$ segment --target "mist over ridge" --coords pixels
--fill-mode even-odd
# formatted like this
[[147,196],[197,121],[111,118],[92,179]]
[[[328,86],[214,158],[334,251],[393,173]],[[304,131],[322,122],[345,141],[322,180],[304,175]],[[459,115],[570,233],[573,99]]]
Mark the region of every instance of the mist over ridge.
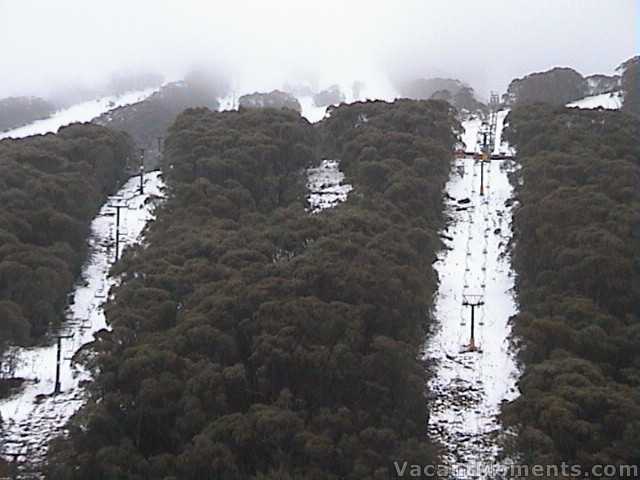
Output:
[[195,67],[216,71],[227,78],[233,90],[240,94],[282,88],[285,83],[313,85],[318,90],[336,83],[346,88],[357,80],[365,82],[365,97],[392,98],[395,94],[393,83],[424,77],[458,78],[472,86],[483,99],[492,90],[504,90],[511,79],[559,65],[571,66],[586,75],[597,72],[610,74],[619,63],[638,52],[638,4],[632,0],[619,0],[614,3],[592,0],[576,1],[493,1],[480,3],[467,0],[453,2],[405,0],[399,2],[330,0],[320,3],[285,0],[270,2],[251,0],[205,2],[197,0],[179,2],[115,0],[104,6],[76,0],[11,2],[0,0],[0,42],[5,46],[0,67],[5,74],[0,80],[0,96],[31,95],[46,97],[64,97],[65,92],[106,89],[115,77],[126,75],[160,75],[166,80],[179,79]]

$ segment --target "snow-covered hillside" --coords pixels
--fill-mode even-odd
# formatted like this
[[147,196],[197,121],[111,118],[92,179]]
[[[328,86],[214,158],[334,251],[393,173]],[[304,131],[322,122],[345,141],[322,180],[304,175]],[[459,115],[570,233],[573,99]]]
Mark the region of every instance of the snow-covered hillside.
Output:
[[601,108],[614,110],[616,109],[620,109],[622,104],[622,96],[621,92],[615,92],[609,93],[586,97],[577,101],[567,104],[567,107],[576,107],[586,109],[590,109]]
[[[499,450],[496,441],[501,429],[496,417],[502,401],[515,398],[518,373],[514,352],[509,347],[510,326],[509,319],[516,311],[513,288],[514,280],[506,247],[511,236],[512,187],[507,175],[514,166],[512,160],[493,160],[484,164],[485,195],[480,194],[481,165],[478,160],[468,157],[457,160],[446,188],[449,200],[447,210],[452,220],[442,234],[446,245],[435,265],[440,281],[434,312],[437,324],[426,344],[425,358],[431,365],[433,376],[428,384],[431,392],[429,434],[446,448],[445,460],[454,470],[453,478],[473,478],[473,470],[495,461]],[[462,304],[484,302],[475,310],[475,341],[478,351],[466,351],[470,343],[471,329],[471,308]],[[477,131],[476,124],[464,123],[469,132]],[[501,131],[506,112],[498,117]]]
[[157,88],[150,88],[144,90],[126,93],[118,96],[111,96],[89,101],[74,105],[66,109],[58,111],[48,118],[34,122],[28,125],[4,132],[0,134],[0,139],[7,138],[21,138],[33,135],[45,134],[51,132],[55,133],[62,127],[77,122],[88,122],[102,114],[116,108],[138,102],[143,100],[158,90]]
[[121,209],[120,227],[121,249],[140,241],[144,227],[154,216],[155,205],[162,198],[163,182],[159,172],[151,172],[145,176],[145,191],[143,195],[138,194],[139,176],[132,177],[113,198],[106,202],[92,223],[89,241],[90,257],[83,269],[81,277],[73,293],[73,301],[68,308],[67,320],[62,326],[60,334],[72,334],[72,338],[62,340],[61,393],[54,396],[57,345],[51,340],[44,346],[12,350],[18,364],[14,376],[26,379],[18,394],[0,401],[0,411],[2,418],[0,448],[2,454],[19,453],[32,464],[37,463],[43,459],[47,450],[47,442],[63,429],[69,418],[78,410],[85,400],[83,382],[90,379],[89,373],[71,359],[75,353],[94,338],[94,333],[106,328],[105,318],[102,305],[117,279],[109,276],[109,269],[114,260],[115,217],[110,202],[125,203],[129,207]]

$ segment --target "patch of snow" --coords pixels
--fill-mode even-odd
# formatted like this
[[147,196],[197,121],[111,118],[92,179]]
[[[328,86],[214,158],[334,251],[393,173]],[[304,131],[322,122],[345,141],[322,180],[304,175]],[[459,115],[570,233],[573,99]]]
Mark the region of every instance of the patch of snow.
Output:
[[310,123],[315,123],[327,117],[328,115],[326,111],[328,107],[326,106],[320,107],[316,106],[311,96],[304,96],[298,97],[298,101],[299,101],[302,108],[302,116],[306,118]]
[[[429,435],[445,447],[445,460],[456,472],[453,478],[473,478],[478,465],[489,465],[497,461],[499,450],[497,441],[503,430],[497,418],[502,401],[514,399],[517,395],[516,383],[519,373],[514,352],[510,347],[510,317],[516,313],[514,294],[514,274],[511,269],[507,248],[511,235],[511,209],[512,187],[507,176],[514,167],[513,161],[493,160],[484,165],[485,195],[480,195],[480,162],[468,157],[457,160],[445,190],[450,200],[447,210],[452,221],[442,233],[446,246],[435,265],[440,281],[434,309],[436,324],[426,343],[424,357],[434,375],[429,381],[430,403]],[[462,304],[471,295],[480,295],[484,303],[475,311],[475,341],[478,351],[468,352],[465,348],[470,344],[471,308]],[[497,119],[500,126],[506,113]]]
[[497,119],[495,135],[495,142],[494,147],[493,154],[498,155],[506,155],[515,156],[515,149],[509,145],[507,141],[503,139],[504,121],[510,110],[508,109],[497,111]]
[[310,192],[308,196],[309,210],[313,213],[336,206],[337,204],[345,201],[352,188],[351,184],[343,184],[344,175],[339,168],[339,160],[325,160],[322,161],[319,167],[312,168],[308,169],[307,174],[308,181],[307,186]]
[[68,308],[65,322],[60,333],[74,337],[62,340],[61,393],[54,395],[57,346],[55,342],[31,348],[14,348],[11,353],[16,356],[17,366],[14,376],[26,379],[20,391],[8,398],[0,401],[0,411],[2,418],[0,446],[3,452],[21,452],[30,464],[36,464],[45,458],[49,440],[63,431],[68,420],[85,403],[85,393],[83,383],[91,379],[89,372],[72,360],[73,355],[88,343],[94,340],[94,333],[107,328],[103,306],[112,287],[118,280],[108,275],[114,258],[115,218],[111,202],[126,203],[128,207],[121,210],[120,225],[121,237],[120,244],[122,249],[142,241],[142,232],[148,221],[154,218],[155,201],[162,198],[163,182],[159,171],[145,174],[145,191],[143,195],[138,194],[139,176],[131,177],[115,196],[104,204],[92,223],[89,241],[90,257],[83,268],[81,278],[73,293],[73,301]]
[[223,112],[223,111],[238,110],[238,98],[234,93],[225,97],[218,98],[219,106],[218,111]]
[[131,92],[116,96],[111,96],[89,101],[74,105],[66,109],[57,112],[47,119],[39,120],[28,125],[4,132],[0,134],[0,139],[7,138],[21,138],[34,135],[39,135],[49,133],[55,133],[62,127],[77,122],[88,122],[104,113],[119,107],[139,102],[147,98],[160,89],[158,88],[150,88],[144,90]]
[[478,116],[473,116],[463,121],[462,124],[464,131],[461,135],[461,141],[464,143],[466,152],[480,153],[480,148],[478,144],[478,137],[482,124],[482,119]]
[[592,109],[601,108],[614,110],[622,108],[622,92],[614,92],[612,93],[608,93],[586,97],[577,101],[567,104],[567,107],[577,107],[583,109]]

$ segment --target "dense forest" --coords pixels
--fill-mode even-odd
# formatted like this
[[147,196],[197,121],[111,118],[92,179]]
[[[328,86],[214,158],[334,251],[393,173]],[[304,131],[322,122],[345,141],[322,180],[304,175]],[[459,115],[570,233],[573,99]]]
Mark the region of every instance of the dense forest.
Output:
[[48,326],[62,320],[67,297],[86,255],[86,242],[90,223],[108,194],[114,191],[121,179],[130,150],[130,141],[128,137],[98,126],[77,124],[61,129],[59,133],[16,140],[0,140],[0,354],[8,341],[14,344],[28,344],[45,332]]
[[123,106],[108,112],[93,120],[97,124],[128,133],[134,141],[136,147],[145,149],[145,167],[150,168],[157,168],[159,164],[161,145],[168,128],[175,120],[179,113],[188,108],[202,106],[218,109],[218,98],[226,92],[227,87],[224,81],[214,76],[199,71],[195,71],[187,75],[184,81],[171,83],[164,86],[145,100],[131,105]]
[[640,113],[640,82],[638,82],[638,70],[640,63],[640,57],[633,57],[620,65],[617,69],[622,75],[608,75],[596,74],[584,77],[578,72],[570,68],[563,68],[557,67],[547,71],[533,73],[521,78],[514,79],[509,85],[507,92],[502,98],[507,105],[517,105],[532,104],[541,102],[557,106],[562,106],[586,96],[603,94],[623,90],[625,94],[625,104],[624,109],[631,113]]
[[[186,110],[175,122],[166,141],[164,168],[170,196],[146,234],[147,246],[129,249],[118,269],[124,278],[105,310],[113,332],[103,334],[94,342],[96,379],[91,402],[72,420],[70,438],[53,443],[48,479],[170,479],[387,479],[393,471],[392,458],[426,464],[434,462],[438,451],[425,440],[424,368],[418,358],[437,280],[431,265],[440,244],[437,232],[442,223],[442,189],[448,176],[457,126],[452,109],[445,102],[404,100],[390,104],[383,102],[358,103],[333,109],[331,118],[316,128],[291,110],[253,109],[219,113],[201,109]],[[305,210],[305,169],[319,162],[322,151],[341,159],[349,181],[356,187],[349,200],[337,208],[312,215]]]
[[571,109],[538,105],[517,108],[508,115],[507,139],[517,148],[522,168],[515,179],[518,205],[514,212],[515,243],[512,262],[518,275],[517,285],[520,312],[514,319],[514,331],[521,344],[521,357],[525,370],[519,384],[521,396],[504,409],[505,421],[517,429],[517,449],[527,463],[544,464],[633,464],[640,464],[640,213],[640,121],[621,112]]
[[35,97],[8,97],[0,100],[0,132],[6,131],[26,125],[37,120],[48,118],[55,110],[54,105],[41,98]]
[[517,104],[521,105],[542,102],[557,106],[561,106],[584,97],[589,93],[589,85],[586,79],[579,73],[571,68],[563,67],[557,67],[547,71],[533,73],[524,77],[512,80],[504,97],[506,103],[512,105]]
[[633,115],[640,116],[640,56],[636,56],[619,65],[619,68],[622,72],[622,86],[624,93],[624,97],[623,110]]

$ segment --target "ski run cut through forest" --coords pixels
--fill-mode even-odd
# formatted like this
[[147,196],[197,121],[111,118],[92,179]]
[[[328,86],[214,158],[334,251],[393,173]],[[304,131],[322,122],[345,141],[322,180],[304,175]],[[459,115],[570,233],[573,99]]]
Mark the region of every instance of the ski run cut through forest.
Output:
[[[508,176],[515,167],[513,160],[492,160],[481,166],[482,160],[467,157],[457,159],[446,187],[447,211],[450,221],[442,234],[445,244],[436,264],[440,282],[434,310],[436,321],[435,333],[427,341],[425,360],[436,363],[429,386],[432,404],[429,422],[429,433],[442,442],[447,451],[447,461],[452,467],[496,462],[499,454],[498,439],[502,430],[497,419],[501,402],[514,399],[518,374],[514,352],[510,347],[510,318],[516,311],[514,296],[514,275],[510,267],[508,249],[511,233],[512,188]],[[478,137],[477,121],[463,122],[467,140]],[[484,179],[481,186],[481,167]]]
[[[442,191],[444,218],[437,233],[442,244],[433,263],[438,282],[431,308],[433,320],[425,334],[420,356],[424,367],[428,412],[423,435],[439,449],[439,460],[459,473],[466,466],[492,463],[505,465],[517,462],[516,451],[503,451],[517,433],[500,420],[502,406],[518,397],[518,380],[523,373],[512,333],[512,319],[518,312],[516,277],[511,260],[513,245],[513,211],[519,206],[513,192],[520,167],[516,150],[503,139],[509,108],[496,109],[489,114],[479,112],[462,117],[460,139],[464,146],[451,162],[447,180]],[[112,271],[116,258],[134,245],[145,245],[145,232],[168,196],[163,173],[158,170],[144,173],[142,193],[139,174],[131,177],[103,204],[90,226],[88,257],[69,299],[64,321],[34,346],[8,348],[2,365],[23,383],[6,398],[0,399],[1,427],[0,454],[17,469],[16,478],[43,478],[50,440],[68,435],[68,422],[89,400],[88,386],[95,380],[84,364],[93,359],[92,343],[111,328],[104,313],[112,287],[120,285],[122,274]],[[366,165],[354,168],[352,139],[357,137],[357,128],[369,122],[364,113],[352,118],[347,113],[351,138],[334,140],[332,155],[304,168],[305,215],[320,220],[331,211],[367,203],[367,192],[387,172],[365,157],[375,155],[365,149],[357,159]],[[0,139],[54,133],[70,123],[90,121],[106,112],[145,100],[160,89],[148,89],[75,105],[37,122],[0,134]],[[569,103],[567,108],[620,110],[623,98],[618,91],[591,96]],[[340,126],[340,109],[316,107],[309,96],[299,98],[303,117],[315,124],[331,121]],[[219,98],[219,115],[243,114],[234,96]],[[286,178],[278,185],[280,197],[288,196]],[[296,152],[309,151],[301,133]],[[487,150],[486,128],[491,128],[491,150]],[[460,475],[455,480],[466,480],[472,476]],[[255,209],[265,216],[262,204]],[[288,251],[290,261],[298,254]],[[162,169],[175,168],[163,162]],[[223,187],[233,187],[235,178]]]
[[[92,223],[89,241],[90,255],[71,298],[66,321],[59,330],[48,336],[46,344],[25,349],[14,348],[8,354],[15,368],[14,375],[25,380],[21,393],[0,402],[3,421],[2,430],[3,450],[18,454],[30,463],[37,465],[45,459],[48,442],[56,435],[63,433],[66,423],[85,401],[83,385],[92,378],[83,367],[81,360],[84,346],[94,340],[94,335],[107,328],[103,307],[112,286],[118,281],[117,277],[110,276],[110,268],[115,259],[116,215],[119,214],[120,254],[128,247],[141,241],[143,229],[148,221],[153,218],[155,209],[163,195],[163,183],[159,172],[151,172],[145,176],[143,195],[139,191],[140,179],[134,176],[112,197],[106,202]],[[61,341],[59,385],[56,385],[57,337]],[[117,214],[115,206],[123,206]]]

